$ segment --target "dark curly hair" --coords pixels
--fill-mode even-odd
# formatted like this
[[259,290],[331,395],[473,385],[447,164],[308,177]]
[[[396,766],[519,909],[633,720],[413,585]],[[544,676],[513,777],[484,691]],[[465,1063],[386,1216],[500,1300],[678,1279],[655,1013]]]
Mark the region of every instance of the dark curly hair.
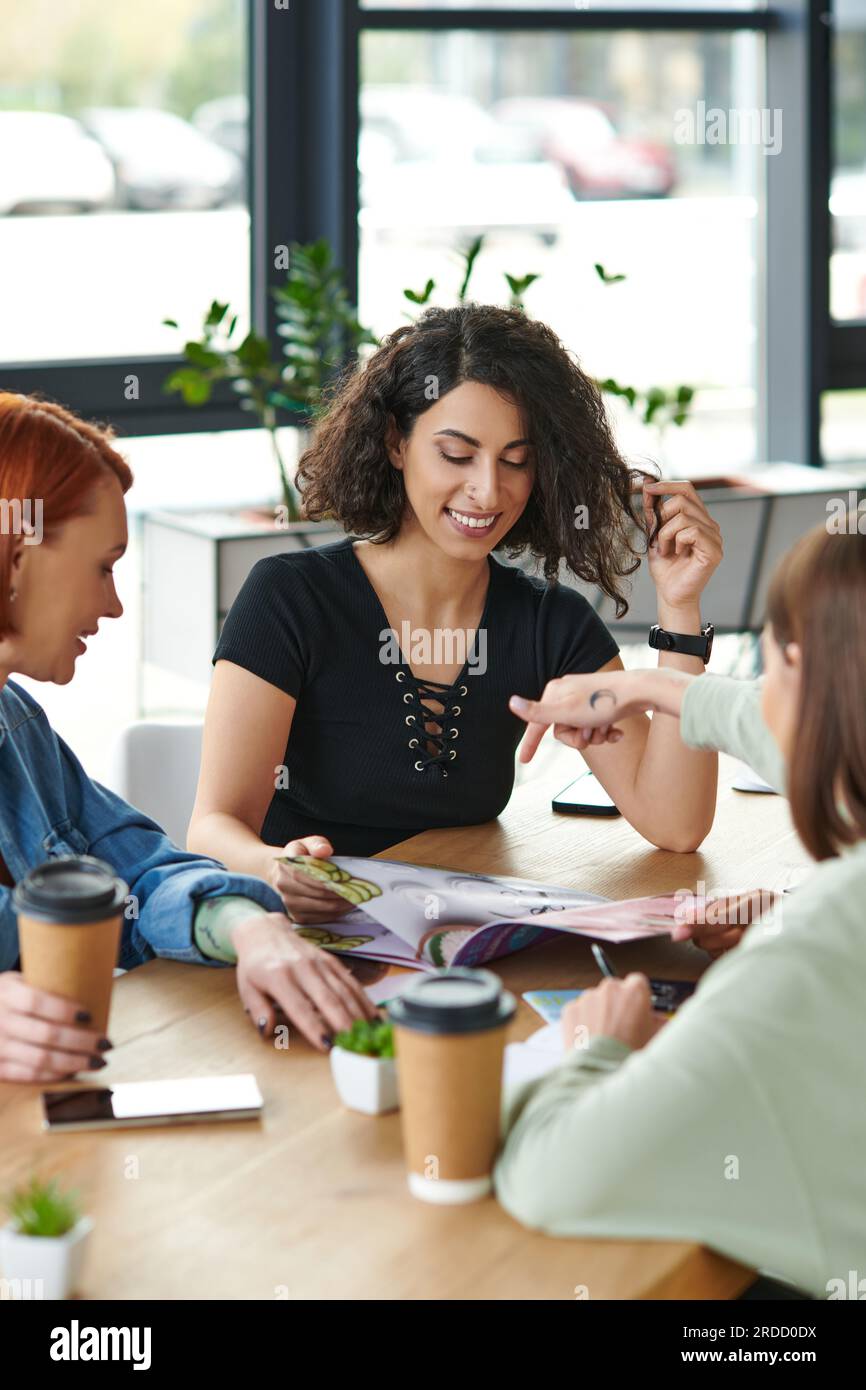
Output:
[[[557,579],[562,561],[578,579],[600,587],[616,604],[617,617],[628,611],[620,582],[641,564],[635,544],[635,526],[644,527],[632,496],[632,480],[646,474],[628,466],[617,449],[599,390],[550,328],[515,309],[467,303],[454,308],[430,308],[415,322],[393,331],[364,363],[352,363],[326,394],[312,444],[301,457],[296,480],[308,519],[336,518],[349,533],[381,542],[394,538],[403,522],[406,500],[402,473],[391,465],[385,442],[390,416],[406,438],[420,415],[434,403],[426,393],[431,376],[437,380],[437,400],[467,380],[486,385],[515,402],[534,453],[535,479],[525,511],[497,547],[514,559],[528,550],[550,582]],[[591,525],[578,530],[575,509],[585,505]]]

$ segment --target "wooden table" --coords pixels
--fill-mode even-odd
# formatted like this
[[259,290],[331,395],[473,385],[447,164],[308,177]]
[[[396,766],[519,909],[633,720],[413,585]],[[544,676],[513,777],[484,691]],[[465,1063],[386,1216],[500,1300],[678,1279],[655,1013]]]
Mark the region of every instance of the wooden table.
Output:
[[[76,1188],[96,1224],[82,1291],[84,1297],[116,1299],[574,1299],[576,1286],[587,1286],[590,1298],[733,1298],[754,1279],[751,1271],[689,1242],[563,1240],[525,1231],[490,1199],[465,1208],[432,1208],[408,1196],[397,1116],[369,1118],[341,1109],[325,1058],[294,1038],[287,1052],[260,1040],[237,1003],[233,972],[155,961],[117,980],[111,1030],[115,1048],[99,1083],[254,1071],[266,1102],[262,1122],[48,1136],[39,1131],[39,1088],[0,1084],[0,1193],[37,1170]],[[781,889],[797,879],[808,861],[792,830],[784,799],[731,791],[732,763],[722,758],[717,822],[699,853],[686,855],[657,851],[621,820],[556,817],[548,804],[569,773],[519,788],[500,821],[474,828],[425,833],[388,852],[387,858],[527,877],[623,897],[695,887]],[[505,983],[517,996],[528,988],[582,986],[598,981],[587,941],[563,940],[536,947],[496,964]],[[693,946],[657,939],[609,948],[619,967],[695,979],[708,959]],[[521,1002],[511,1037],[523,1038],[539,1026],[538,1017]]]

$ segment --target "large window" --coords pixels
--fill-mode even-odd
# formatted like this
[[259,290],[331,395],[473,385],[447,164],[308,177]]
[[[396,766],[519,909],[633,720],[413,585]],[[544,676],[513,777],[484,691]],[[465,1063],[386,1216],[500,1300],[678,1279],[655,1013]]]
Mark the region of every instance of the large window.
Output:
[[174,317],[184,329],[197,330],[205,306],[215,297],[230,299],[243,321],[249,318],[249,215],[246,203],[246,7],[243,0],[150,0],[145,4],[118,4],[116,0],[27,0],[0,0],[0,264],[3,268],[0,363],[24,363],[95,358],[135,359],[177,350],[178,335],[161,325],[164,317]]
[[830,305],[833,319],[846,321],[866,320],[866,2],[854,3],[844,1],[838,8],[832,43],[832,150],[833,160],[830,207],[832,222],[830,277]]
[[[818,463],[822,396],[866,389],[866,0],[462,0],[152,0],[138,5],[107,0],[0,0],[0,385],[44,391],[131,434],[250,425],[227,389],[199,413],[161,392],[182,340],[161,319],[195,330],[204,307],[219,297],[279,346],[271,289],[281,278],[278,248],[326,237],[370,326],[384,332],[414,310],[402,293],[436,281],[432,302],[452,300],[461,274],[456,256],[473,236],[485,235],[471,293],[503,302],[506,275],[537,276],[525,295],[526,310],[550,321],[593,374],[638,387],[695,388],[691,418],[683,429],[647,429],[621,401],[618,422],[624,449],[682,467],[729,470],[755,457]],[[827,419],[838,419],[828,457],[847,447],[863,408],[839,397],[825,401]],[[137,396],[123,390],[130,374],[141,384]],[[604,284],[593,267],[623,279]]]
[[420,292],[434,279],[430,303],[453,304],[461,278],[458,252],[480,233],[485,239],[470,286],[473,297],[508,302],[507,277],[539,276],[524,296],[527,310],[552,325],[593,375],[640,388],[695,388],[693,420],[682,430],[642,425],[640,411],[618,409],[621,442],[630,451],[715,469],[750,463],[756,456],[757,246],[766,159],[772,157],[752,121],[731,124],[730,112],[759,111],[764,41],[761,34],[650,32],[375,31],[364,34],[361,50],[360,137],[360,303],[362,315],[378,332],[394,328],[411,306],[402,291]]

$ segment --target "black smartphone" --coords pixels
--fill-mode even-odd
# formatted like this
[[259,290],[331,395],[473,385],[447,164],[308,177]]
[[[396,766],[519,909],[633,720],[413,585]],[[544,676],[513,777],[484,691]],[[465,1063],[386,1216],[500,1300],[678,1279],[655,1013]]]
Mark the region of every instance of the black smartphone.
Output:
[[75,1089],[42,1092],[43,1129],[51,1132],[138,1127],[148,1125],[170,1125],[259,1118],[264,1102],[253,1074],[239,1074],[116,1084],[112,1087]]
[[653,1010],[668,1013],[673,1013],[693,994],[696,988],[696,982],[677,980],[666,980],[650,978],[649,982],[651,991],[651,1006]]
[[587,772],[562,790],[552,801],[552,810],[566,814],[604,816],[614,817],[621,814],[601,784],[591,772]]

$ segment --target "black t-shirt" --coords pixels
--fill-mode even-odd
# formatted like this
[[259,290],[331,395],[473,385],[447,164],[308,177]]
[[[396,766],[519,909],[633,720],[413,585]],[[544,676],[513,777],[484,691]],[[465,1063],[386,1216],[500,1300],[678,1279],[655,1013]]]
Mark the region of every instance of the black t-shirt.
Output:
[[[570,587],[548,584],[489,557],[490,582],[479,634],[458,678],[450,687],[420,682],[409,669],[415,644],[406,652],[391,633],[385,612],[354,550],[351,537],[325,546],[263,559],[254,565],[228,616],[212,660],[230,660],[294,697],[297,702],[284,760],[287,775],[274,777],[277,786],[260,831],[265,843],[281,845],[302,835],[323,834],[339,854],[371,855],[426,829],[481,823],[496,817],[506,806],[513,786],[515,751],[526,726],[507,706],[512,693],[536,700],[548,680],[565,674],[594,671],[617,655],[618,645],[585,599]],[[441,699],[441,738],[432,741],[421,722],[435,717],[419,702],[422,693]],[[459,635],[442,634],[440,653],[426,658],[446,664],[460,659]]]

